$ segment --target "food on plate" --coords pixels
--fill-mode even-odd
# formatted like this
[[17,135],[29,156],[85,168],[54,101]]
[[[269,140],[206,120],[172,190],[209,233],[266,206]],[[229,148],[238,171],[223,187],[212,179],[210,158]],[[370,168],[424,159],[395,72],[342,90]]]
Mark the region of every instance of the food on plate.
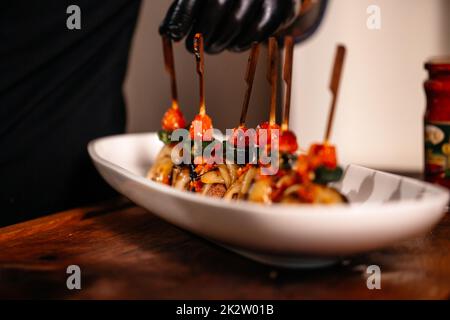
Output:
[[[199,112],[187,127],[177,103],[172,47],[165,44],[166,67],[171,77],[173,106],[165,114],[162,123],[162,130],[159,135],[161,141],[165,144],[148,174],[149,179],[182,190],[201,194],[206,196],[231,200],[243,200],[266,204],[278,203],[293,204],[305,203],[318,204],[329,204],[346,203],[346,198],[328,184],[332,182],[339,181],[343,173],[337,162],[336,149],[329,141],[336,103],[345,51],[343,46],[338,47],[330,88],[333,96],[324,142],[311,145],[306,152],[301,152],[295,133],[289,129],[290,98],[292,86],[293,40],[290,36],[285,38],[285,61],[283,77],[286,87],[286,94],[281,125],[276,122],[278,45],[274,37],[269,40],[269,64],[267,78],[271,86],[271,94],[269,120],[252,129],[246,128],[246,119],[260,47],[257,43],[252,44],[245,80],[247,85],[239,123],[224,141],[218,140],[213,135],[213,122],[206,112],[204,85],[204,69],[203,38],[201,34],[196,34],[194,42],[194,50],[199,80],[200,94]],[[173,141],[172,134],[176,129],[188,129],[189,142]],[[174,154],[184,161],[173,161]]]

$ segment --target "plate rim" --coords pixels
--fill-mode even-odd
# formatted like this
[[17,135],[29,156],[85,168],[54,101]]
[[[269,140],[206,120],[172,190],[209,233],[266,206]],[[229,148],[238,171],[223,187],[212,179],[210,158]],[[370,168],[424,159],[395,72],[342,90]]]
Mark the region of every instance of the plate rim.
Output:
[[[137,182],[145,185],[160,192],[164,192],[185,200],[203,204],[207,204],[215,207],[230,208],[238,203],[240,207],[250,210],[258,209],[259,214],[272,214],[276,210],[278,215],[280,211],[292,211],[293,205],[275,204],[267,205],[242,201],[228,201],[221,199],[211,198],[175,189],[171,187],[150,180],[142,176],[136,174],[100,156],[95,149],[96,145],[104,141],[116,138],[130,138],[134,136],[147,136],[158,134],[154,132],[148,132],[146,133],[131,133],[112,135],[95,139],[89,142],[87,148],[90,156],[94,162],[98,162],[107,167],[112,168],[124,176]],[[295,207],[299,209],[306,209],[316,211],[323,210],[325,207],[327,212],[348,209],[352,211],[359,209],[362,205],[365,209],[374,210],[380,208],[392,207],[394,209],[399,206],[412,205],[416,206],[425,203],[420,199],[405,199],[384,203],[372,202],[344,204],[337,204],[332,206],[321,204],[296,204]],[[389,176],[394,177],[401,178],[414,183],[423,185],[431,191],[433,191],[432,197],[436,198],[436,200],[444,203],[448,203],[450,199],[450,195],[448,191],[442,187],[434,185],[430,183],[412,178],[365,167],[357,164],[348,164],[346,170],[350,167],[355,167],[373,171]]]

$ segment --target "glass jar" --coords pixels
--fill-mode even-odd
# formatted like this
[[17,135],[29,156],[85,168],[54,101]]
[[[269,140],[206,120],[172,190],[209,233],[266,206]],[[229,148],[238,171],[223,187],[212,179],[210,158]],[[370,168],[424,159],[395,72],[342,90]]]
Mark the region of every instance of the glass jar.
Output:
[[450,57],[432,59],[425,64],[425,69],[428,70],[429,78],[424,84],[427,100],[427,106],[425,114],[425,177],[427,181],[445,186],[450,189]]

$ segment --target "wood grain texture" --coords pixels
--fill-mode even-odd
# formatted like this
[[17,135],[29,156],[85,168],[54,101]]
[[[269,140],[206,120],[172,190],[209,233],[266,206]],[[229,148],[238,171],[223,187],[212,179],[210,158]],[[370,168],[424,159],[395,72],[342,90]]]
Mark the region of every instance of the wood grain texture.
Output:
[[[334,267],[310,271],[292,271],[272,268],[247,260],[169,224],[143,209],[121,199],[117,201],[90,208],[77,209],[0,229],[0,298],[125,299],[337,299],[448,299],[450,295],[450,219],[448,214],[434,231],[425,237],[398,244],[390,248],[351,258]],[[66,267],[72,264],[80,265],[82,273],[82,290],[69,291],[66,287]],[[366,267],[372,264],[380,265],[382,272],[382,290],[368,290],[366,286]]]

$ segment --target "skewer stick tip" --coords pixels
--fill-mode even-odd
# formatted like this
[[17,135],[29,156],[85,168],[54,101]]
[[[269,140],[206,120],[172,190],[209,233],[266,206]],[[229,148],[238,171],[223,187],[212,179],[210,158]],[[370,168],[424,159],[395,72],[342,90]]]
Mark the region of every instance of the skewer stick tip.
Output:
[[331,133],[335,112],[340,86],[342,72],[346,54],[346,47],[342,44],[337,46],[332,75],[329,88],[332,94],[332,100],[330,109],[328,119],[325,136],[324,138],[325,144],[328,144],[330,139]]
[[271,97],[270,112],[269,121],[270,125],[276,125],[276,113],[277,91],[277,84],[278,72],[277,68],[278,58],[278,45],[277,41],[275,37],[269,37],[269,63],[267,77],[271,87]]
[[285,102],[283,110],[281,131],[287,131],[289,127],[289,121],[291,101],[292,79],[293,57],[294,45],[294,41],[292,36],[286,36],[284,40],[285,48],[285,58],[283,72],[283,79],[286,85],[285,98]]
[[178,94],[177,90],[176,77],[174,57],[173,51],[172,40],[166,36],[162,36],[163,50],[163,54],[164,58],[165,68],[170,77],[171,89],[172,109],[179,109],[178,100]]
[[254,79],[259,53],[260,46],[259,43],[255,42],[252,45],[248,61],[245,79],[247,86],[243,103],[242,108],[240,120],[239,127],[245,126],[246,118],[252,90],[253,86]]
[[200,98],[200,102],[199,115],[206,115],[206,108],[204,88],[204,46],[203,37],[201,33],[197,33],[194,38],[194,53],[196,58],[197,68],[197,72],[199,76]]

